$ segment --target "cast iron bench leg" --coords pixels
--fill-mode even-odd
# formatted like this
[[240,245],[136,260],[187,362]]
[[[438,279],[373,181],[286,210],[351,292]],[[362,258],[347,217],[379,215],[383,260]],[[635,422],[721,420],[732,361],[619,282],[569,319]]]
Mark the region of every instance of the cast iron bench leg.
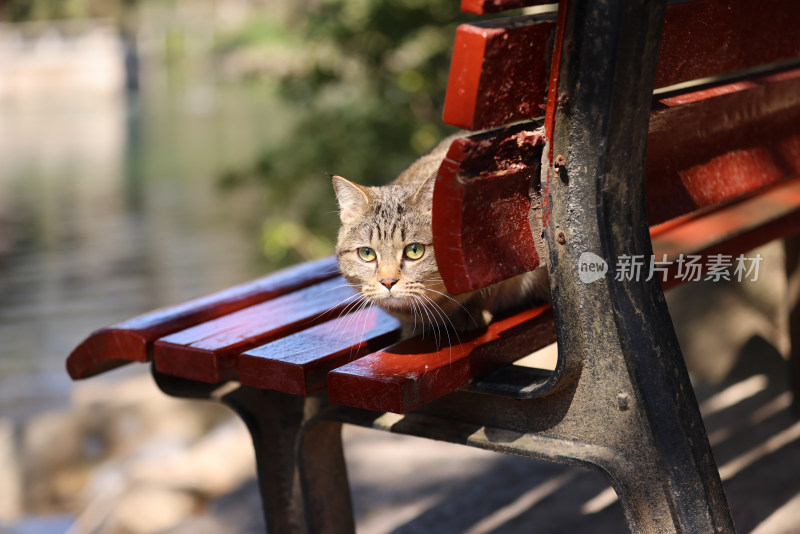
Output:
[[258,478],[268,533],[315,534],[352,534],[355,530],[350,494],[341,439],[341,423],[316,417],[328,402],[320,395],[301,397],[234,384],[206,385],[161,374],[153,370],[156,381],[164,393],[179,397],[215,399],[232,408],[246,424],[252,437],[256,454]]
[[[648,278],[647,267],[652,257],[644,189],[646,143],[659,44],[664,20],[665,0],[589,0],[567,4],[560,12],[560,31],[564,32],[558,75],[558,98],[549,100],[555,107],[555,117],[546,119],[550,142],[545,148],[542,182],[548,185],[549,216],[546,225],[555,318],[563,374],[580,374],[580,382],[593,381],[580,366],[608,355],[619,364],[597,368],[599,380],[627,379],[633,391],[619,390],[618,394],[629,395],[638,412],[640,437],[629,431],[619,437],[630,444],[639,440],[653,450],[654,458],[641,465],[634,462],[632,472],[617,468],[626,484],[614,485],[618,490],[637,485],[635,469],[650,469],[641,475],[658,484],[649,496],[633,490],[632,509],[648,509],[647,500],[655,496],[654,505],[660,516],[670,509],[671,525],[656,525],[652,532],[734,532],[733,523],[658,278]],[[608,265],[608,277],[582,283],[577,270],[588,252]],[[604,431],[603,423],[585,406],[587,424],[596,426],[592,432]],[[641,271],[618,269],[637,256],[644,263]]]

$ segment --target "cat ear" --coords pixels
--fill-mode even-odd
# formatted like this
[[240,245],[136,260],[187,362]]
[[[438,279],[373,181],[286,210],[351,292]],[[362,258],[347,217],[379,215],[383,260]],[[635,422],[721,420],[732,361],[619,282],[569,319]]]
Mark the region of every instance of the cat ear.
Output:
[[361,216],[367,209],[369,202],[369,196],[367,190],[363,187],[337,175],[332,175],[332,182],[338,201],[340,208],[340,217],[342,223],[347,223]]
[[424,181],[414,193],[412,196],[412,203],[424,203],[429,206],[432,205],[432,200],[434,188],[436,181],[437,173],[434,173]]

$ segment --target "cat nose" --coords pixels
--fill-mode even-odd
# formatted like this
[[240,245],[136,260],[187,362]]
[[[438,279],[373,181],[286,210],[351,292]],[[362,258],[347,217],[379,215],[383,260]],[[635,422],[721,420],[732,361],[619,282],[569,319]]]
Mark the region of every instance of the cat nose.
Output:
[[396,278],[381,278],[380,283],[388,289],[391,290],[392,287],[397,283],[398,279]]

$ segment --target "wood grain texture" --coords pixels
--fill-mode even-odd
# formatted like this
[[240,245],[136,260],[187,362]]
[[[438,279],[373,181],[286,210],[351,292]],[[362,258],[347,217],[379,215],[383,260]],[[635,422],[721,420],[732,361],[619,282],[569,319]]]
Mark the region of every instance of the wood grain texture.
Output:
[[374,306],[367,309],[316,326],[245,352],[239,358],[238,367],[240,380],[243,384],[298,395],[307,395],[326,387],[328,372],[367,354],[382,349],[400,338],[400,322]]
[[200,324],[159,339],[154,346],[154,358],[156,369],[164,373],[209,383],[214,383],[236,377],[238,355],[247,350],[339,316],[346,308],[355,306],[355,293],[342,278],[338,277]]
[[555,29],[553,16],[539,15],[461,25],[457,30],[448,83],[448,88],[442,117],[445,123],[472,130],[481,129],[542,115],[547,87],[547,74]]
[[334,276],[339,273],[335,258],[330,257],[320,260],[306,263],[203,297],[191,300],[184,303],[156,310],[94,332],[71,353],[67,360],[67,370],[73,379],[86,378],[130,362],[145,362],[152,359],[152,344],[158,338],[191,326],[288,293]]
[[329,397],[331,402],[375,410],[403,413],[414,409],[504,365],[510,363],[556,340],[550,305],[543,305],[494,322],[485,330],[458,334],[459,339],[447,346],[447,338],[428,336],[424,339],[414,338],[361,358],[328,374]]
[[[653,246],[657,259],[661,260],[664,254],[671,263],[664,288],[668,289],[687,281],[679,278],[679,257],[700,256],[704,265],[710,257],[718,255],[729,256],[729,260],[734,263],[737,255],[746,253],[756,247],[773,240],[785,238],[800,233],[800,175],[750,194],[724,206],[688,215],[677,220],[653,227],[651,231]],[[747,254],[748,258],[756,254]]]
[[800,57],[800,3],[794,0],[703,0],[669,5],[666,11],[662,38],[659,49],[659,60],[654,87],[659,88],[697,79],[715,76]]
[[434,192],[433,222],[434,244],[439,269],[449,291],[455,294],[481,287],[535,269],[540,263],[541,235],[534,235],[529,215],[532,206],[539,202],[537,192],[531,192],[531,182],[538,180],[543,142],[542,130],[530,129],[537,125],[521,125],[517,127],[455,140],[440,168]]
[[800,173],[800,70],[777,78],[769,77],[686,95],[680,105],[652,111],[649,130],[647,156],[647,190],[648,214],[651,226],[694,210],[732,200],[748,192]]
[[[544,112],[554,30],[554,25],[550,16],[538,15],[462,25],[457,31],[443,115],[444,122],[466,129],[478,130],[542,116]],[[656,89],[699,79],[717,76],[798,58],[800,53],[800,3],[793,0],[766,0],[762,2],[747,0],[704,0],[667,5],[655,85]],[[782,14],[778,17],[762,16],[767,12]]]

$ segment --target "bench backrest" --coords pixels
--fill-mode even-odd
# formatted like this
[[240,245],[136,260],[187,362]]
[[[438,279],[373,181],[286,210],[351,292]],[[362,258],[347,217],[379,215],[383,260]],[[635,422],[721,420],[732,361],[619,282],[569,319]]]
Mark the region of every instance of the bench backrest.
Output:
[[[800,5],[795,1],[702,0],[667,5],[659,53],[647,149],[647,207],[651,226],[696,210],[739,199],[755,190],[800,174],[800,32]],[[482,287],[535,267],[544,253],[537,231],[547,219],[546,198],[521,199],[519,195],[538,179],[544,135],[519,146],[524,155],[519,161],[493,156],[507,132],[503,129],[476,141],[462,141],[452,149],[437,185],[434,208],[435,242],[445,280],[453,293]],[[552,58],[559,55],[555,16],[544,14],[462,25],[457,32],[443,120],[468,130],[492,128],[553,113],[557,100],[553,87],[558,74],[551,71]],[[469,11],[483,13],[542,3],[534,1],[463,1]],[[509,240],[510,229],[518,229],[529,216],[534,235]],[[475,202],[486,190],[492,191],[485,203]],[[454,214],[459,214],[457,229],[450,227]],[[497,222],[496,213],[504,212],[506,221]],[[528,132],[540,125],[534,121],[527,126]]]

